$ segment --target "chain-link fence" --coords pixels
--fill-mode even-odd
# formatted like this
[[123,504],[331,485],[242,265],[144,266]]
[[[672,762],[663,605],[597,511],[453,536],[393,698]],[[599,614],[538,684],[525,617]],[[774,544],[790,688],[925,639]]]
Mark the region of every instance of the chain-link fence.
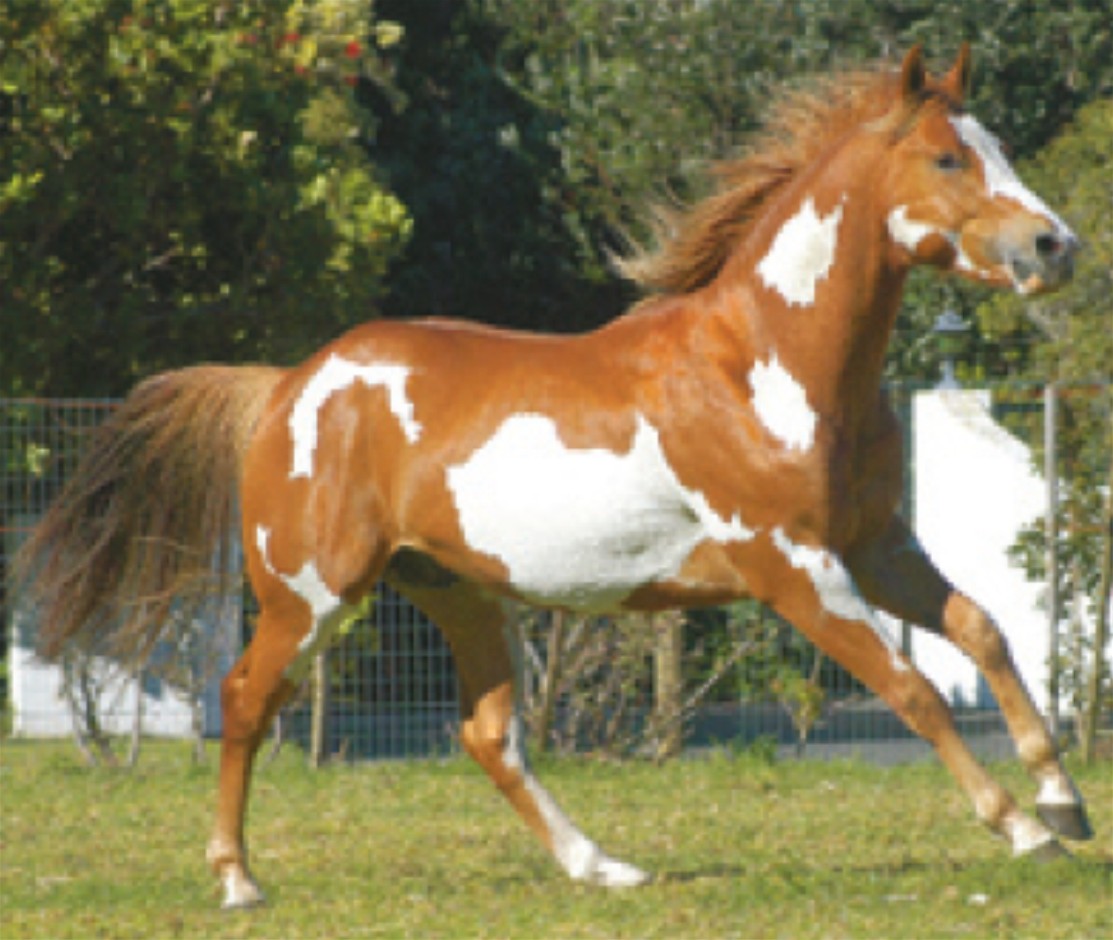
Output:
[[[597,619],[523,612],[518,627],[526,654],[524,684],[530,723],[544,746],[660,755],[674,750],[681,730],[688,746],[776,746],[782,754],[851,755],[891,760],[927,752],[927,746],[907,732],[879,700],[787,626],[751,603],[672,617]],[[318,695],[305,688],[280,717],[277,734],[284,740],[354,759],[438,754],[454,749],[458,714],[456,681],[449,651],[433,624],[386,586],[378,587],[369,615],[353,623],[328,654]],[[4,613],[3,679],[12,708],[8,720],[17,733],[65,729],[72,712],[45,671],[14,674],[14,663],[33,663],[34,612],[20,611],[7,574],[14,550],[62,484],[87,434],[112,408],[108,401],[0,399],[0,587]],[[952,695],[960,727],[984,755],[1007,756],[1012,750],[993,700],[972,692]],[[136,704],[146,701],[143,733],[183,733],[138,692],[98,698],[104,728],[136,727]],[[207,626],[210,635],[241,644],[253,627],[253,602],[247,595],[234,603],[235,613]],[[219,722],[216,673],[191,694],[201,698],[207,719],[187,726],[214,734]],[[1013,420],[1031,421],[1043,398],[1013,387],[995,398],[1013,409]],[[1071,610],[1063,608],[1064,636],[1074,636],[1079,690],[1092,655],[1082,628],[1071,634]],[[916,451],[912,388],[901,387],[890,391],[908,431],[907,452]],[[1064,393],[1090,396],[1091,406],[1108,410],[1108,387]],[[894,623],[893,631],[919,663],[920,653],[909,628]],[[905,510],[914,515],[916,495],[924,491],[909,468]],[[1096,564],[1095,559],[1075,551],[1073,591],[1081,590],[1080,566]],[[53,724],[39,720],[44,709],[63,716]]]

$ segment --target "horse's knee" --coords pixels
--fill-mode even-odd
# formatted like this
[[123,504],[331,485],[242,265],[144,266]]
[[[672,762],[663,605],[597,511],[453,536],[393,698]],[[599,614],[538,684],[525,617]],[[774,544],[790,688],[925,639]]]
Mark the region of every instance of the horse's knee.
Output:
[[945,614],[945,634],[984,671],[995,671],[1006,666],[1011,660],[1008,644],[998,627],[985,611],[963,595],[957,594],[949,601]]

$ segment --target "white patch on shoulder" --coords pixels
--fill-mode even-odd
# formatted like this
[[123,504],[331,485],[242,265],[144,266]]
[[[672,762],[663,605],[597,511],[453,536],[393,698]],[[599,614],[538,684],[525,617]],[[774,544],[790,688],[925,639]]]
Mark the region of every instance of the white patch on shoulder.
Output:
[[1049,220],[1066,236],[1072,234],[1069,226],[1034,193],[1024,185],[1005,156],[996,137],[987,130],[971,114],[950,117],[951,123],[962,140],[977,156],[983,167],[985,185],[993,197],[1002,196],[1016,202],[1028,210]]
[[415,420],[413,405],[406,396],[405,386],[411,371],[407,365],[385,363],[359,364],[333,353],[307,383],[290,413],[289,424],[293,446],[291,478],[312,476],[314,456],[318,441],[318,416],[320,410],[331,396],[360,381],[370,388],[382,387],[387,390],[390,409],[398,420],[407,439],[412,443],[418,441],[422,426]]
[[908,209],[907,205],[901,205],[890,212],[887,218],[887,226],[890,235],[896,243],[912,252],[916,250],[922,240],[930,235],[939,233],[938,229],[933,225],[908,218]]
[[520,414],[509,417],[484,444],[464,462],[447,470],[448,486],[455,501],[464,538],[473,549],[499,559],[508,567],[510,585],[532,600],[587,611],[611,611],[637,587],[675,576],[691,552],[706,539],[722,543],[749,540],[755,535],[737,515],[725,520],[713,510],[704,494],[688,489],[679,481],[663,453],[657,430],[638,414],[634,441],[626,454],[596,448],[570,449],[562,442],[553,419],[537,414]]
[[899,652],[899,645],[871,606],[862,598],[852,577],[838,557],[829,550],[793,543],[779,526],[771,532],[772,541],[794,568],[804,571],[812,582],[823,606],[829,613],[841,619],[859,621],[868,625],[890,652],[893,666],[899,671],[907,671],[908,665]]
[[788,448],[804,451],[810,450],[814,442],[817,415],[808,402],[806,390],[783,366],[774,352],[768,363],[756,362],[749,374],[749,382],[753,393],[752,404],[760,420],[767,430]]
[[806,306],[814,303],[818,282],[827,276],[834,262],[836,252],[838,227],[842,219],[843,207],[842,202],[826,217],[818,216],[813,198],[808,197],[795,215],[784,223],[756,270],[766,285],[780,293],[789,304]]
[[285,575],[275,569],[269,558],[269,546],[270,530],[261,525],[256,527],[256,541],[262,562],[268,572],[280,580],[296,595],[304,601],[310,610],[312,621],[309,631],[299,643],[299,655],[286,670],[286,677],[296,681],[303,676],[309,661],[321,643],[326,641],[351,613],[352,608],[330,589],[321,577],[314,563],[307,561],[295,575]]

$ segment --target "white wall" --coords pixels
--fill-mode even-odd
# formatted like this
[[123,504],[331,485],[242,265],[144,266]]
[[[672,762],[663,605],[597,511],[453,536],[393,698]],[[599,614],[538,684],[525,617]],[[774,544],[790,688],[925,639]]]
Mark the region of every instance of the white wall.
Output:
[[[34,652],[36,628],[34,613],[16,599],[9,609],[9,697],[12,708],[14,734],[38,737],[71,735],[72,717],[62,694],[62,670],[60,666],[44,662]],[[221,727],[219,683],[234,661],[240,643],[241,617],[239,597],[230,597],[211,611],[203,628],[211,635],[219,633],[211,676],[203,695],[204,730],[207,735],[219,735]],[[153,736],[184,737],[192,734],[192,719],[188,700],[182,692],[165,682],[149,677],[142,686],[143,732]],[[132,730],[139,685],[108,660],[97,660],[92,672],[99,687],[98,716],[107,732],[115,734],[128,733]],[[34,521],[22,516],[8,533],[5,547],[8,557],[12,557],[17,547],[15,533],[25,531]]]
[[[987,391],[939,390],[916,394],[913,405],[914,524],[919,539],[942,573],[960,589],[986,608],[1007,637],[1021,675],[1040,709],[1046,711],[1048,700],[1048,630],[1046,614],[1039,608],[1042,587],[1026,578],[1022,570],[1010,563],[1006,553],[1022,527],[1042,516],[1046,503],[1046,486],[1034,469],[1028,447],[996,423],[990,413],[990,395]],[[971,663],[948,643],[917,629],[913,638],[914,661],[954,703],[988,705],[992,700]]]

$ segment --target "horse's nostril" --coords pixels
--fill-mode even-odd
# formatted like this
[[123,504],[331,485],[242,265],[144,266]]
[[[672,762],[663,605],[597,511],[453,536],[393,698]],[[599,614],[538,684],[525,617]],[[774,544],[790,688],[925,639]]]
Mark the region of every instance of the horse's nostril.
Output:
[[1062,243],[1057,235],[1050,233],[1042,233],[1036,237],[1035,246],[1038,255],[1043,258],[1048,258],[1057,255],[1062,249]]

